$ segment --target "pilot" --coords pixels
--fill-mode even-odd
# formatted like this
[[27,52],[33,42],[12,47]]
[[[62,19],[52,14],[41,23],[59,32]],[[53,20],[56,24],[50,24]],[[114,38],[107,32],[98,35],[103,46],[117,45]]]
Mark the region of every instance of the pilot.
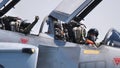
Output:
[[96,45],[95,41],[96,41],[99,34],[98,30],[96,28],[92,28],[88,31],[85,43],[87,44]]

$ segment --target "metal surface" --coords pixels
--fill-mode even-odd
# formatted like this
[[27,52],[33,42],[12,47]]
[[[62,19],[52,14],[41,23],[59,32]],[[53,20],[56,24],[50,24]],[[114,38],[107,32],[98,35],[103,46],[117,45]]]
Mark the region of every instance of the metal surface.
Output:
[[[11,2],[7,3],[9,2],[5,0],[2,1],[4,2],[5,1],[4,5],[3,3],[1,2],[0,4],[3,4],[3,5],[0,6],[4,8],[1,9],[0,7],[1,10],[0,13],[0,17],[7,13],[10,9],[14,7],[20,0],[11,0],[13,1],[8,0]],[[5,4],[8,3],[7,5]]]
[[[35,36],[27,35],[26,37],[24,34],[11,32],[7,31],[0,30],[1,34],[0,35],[2,34],[7,35],[7,37],[1,37],[0,41],[5,42],[12,42],[23,43],[19,40],[22,38],[24,38],[28,39],[28,42],[25,44],[31,44],[36,46],[39,47],[39,54],[37,66],[39,68],[43,67],[41,68],[102,68],[100,67],[105,68],[118,68],[120,67],[119,62],[120,64],[119,59],[115,60],[116,58],[120,58],[120,53],[119,55],[120,49],[118,48],[112,47],[104,45],[102,45],[98,48],[96,48],[92,46],[86,45],[82,45],[73,43],[65,42],[57,40],[55,40],[51,37],[48,35],[40,34],[40,36],[39,37]],[[9,32],[9,34],[10,35],[6,34]],[[14,34],[14,38],[12,37]],[[84,51],[88,51],[87,53]],[[4,38],[4,40],[2,39]],[[118,62],[118,66],[117,64]],[[10,39],[7,39],[8,38]]]
[[0,9],[5,6],[5,4],[10,0],[1,0],[0,3]]
[[[35,24],[37,20],[32,25],[27,28],[27,34],[20,32],[15,32],[11,30],[11,31],[0,29],[0,67],[3,68],[120,68],[120,49],[118,48],[113,47],[105,45],[101,45],[100,47],[96,48],[95,47],[91,45],[79,44],[71,42],[60,40],[55,40],[53,36],[52,36],[48,33],[41,33],[43,28],[44,23],[42,23],[42,24],[39,35],[35,35],[29,34],[29,32]],[[68,22],[74,18],[75,17],[80,17],[79,19],[80,21],[82,17],[83,18],[94,8],[103,0],[64,0],[60,6],[58,6],[48,17],[53,18],[52,19],[48,20],[51,25],[51,27],[47,28],[53,30],[52,33],[54,33],[54,28],[53,24],[58,20],[65,21],[63,22]],[[117,37],[120,36],[118,32],[114,30],[111,36]],[[14,6],[17,2],[13,3],[15,4],[12,3],[12,5],[4,10],[9,9]],[[106,43],[109,38],[111,41],[110,37],[106,36],[105,41]],[[71,3],[76,6],[68,6],[72,4]],[[66,5],[66,7],[61,7],[62,4],[62,6]],[[36,51],[32,51],[33,48]],[[120,44],[118,41],[117,44]],[[47,21],[46,19],[43,21]],[[68,4],[68,5],[66,4],[67,2]],[[54,18],[51,17],[56,17]],[[18,1],[20,0],[16,0]],[[60,14],[60,18],[59,16]]]
[[[32,45],[23,44],[13,43],[2,43],[1,41],[0,46],[0,65],[1,65],[5,68],[36,68],[37,64],[38,54],[39,49],[36,47]],[[35,49],[35,53],[32,54],[22,53],[22,49],[25,48],[31,48]]]

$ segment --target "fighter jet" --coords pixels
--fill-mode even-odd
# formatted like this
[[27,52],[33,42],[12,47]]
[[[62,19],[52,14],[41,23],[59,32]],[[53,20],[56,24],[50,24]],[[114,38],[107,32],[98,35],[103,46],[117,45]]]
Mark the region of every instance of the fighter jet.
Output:
[[[37,22],[38,22],[39,18],[37,15],[34,20],[33,23],[27,23],[23,20],[17,17],[7,16],[3,16],[6,12],[10,10],[19,0],[12,0],[9,3],[5,2],[10,0],[3,0],[0,4],[3,4],[0,6],[1,8],[1,12],[3,13],[0,13],[1,17],[0,42],[0,67],[3,68],[52,68],[119,68],[120,66],[120,53],[119,55],[120,49],[116,47],[113,46],[119,45],[119,39],[120,33],[113,29],[110,30],[106,35],[102,43],[99,47],[93,46],[88,45],[90,44],[82,44],[77,41],[79,41],[84,40],[85,34],[85,25],[84,25],[80,23],[87,15],[103,0],[63,0],[43,21],[40,27],[39,34],[37,35],[30,34],[31,29],[32,29]],[[43,33],[44,29],[44,25],[48,23],[48,31]],[[77,31],[79,30],[74,29],[74,27],[79,27],[79,25],[82,31],[82,32]],[[12,6],[7,7],[7,4],[12,4]],[[71,32],[69,29],[73,29],[75,30]],[[117,36],[118,38],[116,39],[113,38]],[[6,11],[2,10],[6,8]],[[84,33],[82,34],[79,33]],[[7,52],[12,52],[10,53]],[[9,57],[6,56],[11,56]]]

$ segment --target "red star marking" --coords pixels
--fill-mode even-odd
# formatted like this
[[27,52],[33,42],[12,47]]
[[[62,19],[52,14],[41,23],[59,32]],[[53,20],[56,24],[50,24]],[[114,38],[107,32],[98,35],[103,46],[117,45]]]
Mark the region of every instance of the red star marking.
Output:
[[116,65],[119,65],[120,63],[120,58],[114,58],[114,61]]
[[26,38],[22,38],[20,39],[21,43],[25,44],[28,43],[28,39]]

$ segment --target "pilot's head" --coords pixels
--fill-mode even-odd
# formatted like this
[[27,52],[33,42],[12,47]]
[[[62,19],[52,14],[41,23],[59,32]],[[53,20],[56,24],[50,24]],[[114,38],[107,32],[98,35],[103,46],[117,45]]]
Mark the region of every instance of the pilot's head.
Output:
[[87,35],[87,39],[88,39],[94,42],[95,41],[96,41],[99,34],[98,30],[96,28],[92,28],[88,31]]

